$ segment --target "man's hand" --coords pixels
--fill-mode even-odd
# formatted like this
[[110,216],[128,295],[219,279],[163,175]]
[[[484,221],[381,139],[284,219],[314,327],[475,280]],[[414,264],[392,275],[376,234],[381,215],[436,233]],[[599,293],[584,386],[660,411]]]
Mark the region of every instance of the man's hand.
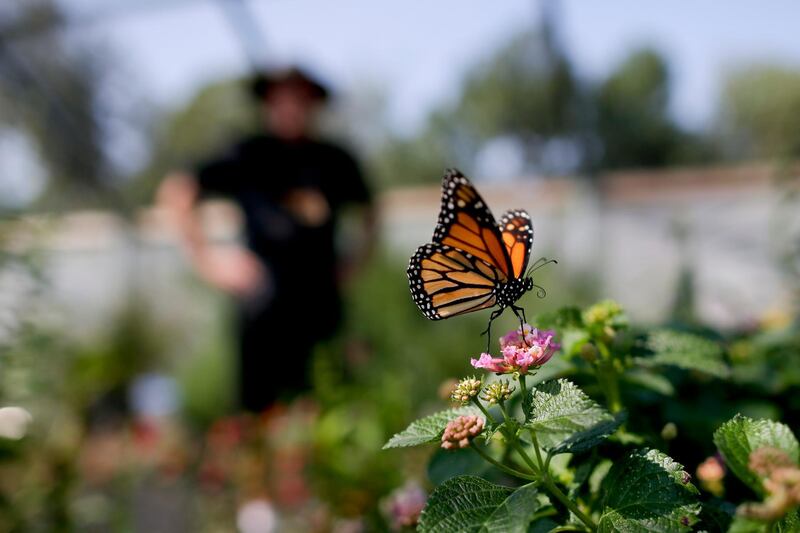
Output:
[[159,187],[156,194],[156,202],[158,206],[164,208],[173,221],[180,228],[184,227],[188,220],[194,216],[193,212],[198,198],[198,187],[196,182],[190,175],[179,172],[174,172],[167,175]]
[[176,228],[197,272],[206,282],[225,292],[242,299],[263,295],[269,288],[268,273],[260,259],[247,249],[237,245],[217,245],[209,243],[204,233],[195,208],[198,200],[199,192],[197,182],[190,174],[175,172],[167,175],[157,192],[156,198],[157,204],[165,210],[170,221]]
[[245,248],[238,246],[215,246],[207,248],[204,254],[196,259],[196,264],[199,275],[214,287],[239,298],[246,299],[262,293],[268,289],[268,274],[262,262],[251,252]]

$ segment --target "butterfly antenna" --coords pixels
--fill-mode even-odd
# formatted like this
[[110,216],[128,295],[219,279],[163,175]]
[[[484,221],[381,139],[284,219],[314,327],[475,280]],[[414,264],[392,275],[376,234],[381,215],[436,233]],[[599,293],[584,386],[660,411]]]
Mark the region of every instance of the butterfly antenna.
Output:
[[531,276],[534,272],[547,265],[551,263],[558,264],[557,260],[553,259],[548,259],[543,257],[536,260],[531,266],[526,273],[526,277]]
[[545,298],[547,294],[545,289],[541,286],[534,283],[532,286],[536,289],[536,293],[537,297],[541,299]]

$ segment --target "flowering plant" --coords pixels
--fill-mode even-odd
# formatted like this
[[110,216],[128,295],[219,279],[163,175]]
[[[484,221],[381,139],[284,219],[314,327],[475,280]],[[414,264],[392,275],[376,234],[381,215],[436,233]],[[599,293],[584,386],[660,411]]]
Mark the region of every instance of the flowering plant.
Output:
[[[452,385],[450,400],[457,406],[417,420],[388,441],[384,449],[438,443],[439,451],[432,460],[440,471],[452,456],[452,473],[439,476],[417,523],[418,531],[489,531],[512,532],[543,531],[765,531],[800,531],[800,446],[789,428],[780,423],[737,416],[713,433],[717,454],[697,463],[698,490],[685,468],[661,450],[679,437],[679,426],[670,421],[658,431],[642,431],[648,421],[629,418],[625,405],[645,389],[663,391],[672,385],[662,374],[670,368],[681,368],[712,379],[726,379],[731,373],[719,345],[695,335],[660,329],[638,337],[630,336],[625,312],[616,302],[604,301],[583,311],[569,309],[539,317],[535,325],[523,324],[500,338],[497,355],[486,352],[470,359],[471,368],[487,374],[467,377]],[[762,499],[736,506],[724,500],[731,471]]]

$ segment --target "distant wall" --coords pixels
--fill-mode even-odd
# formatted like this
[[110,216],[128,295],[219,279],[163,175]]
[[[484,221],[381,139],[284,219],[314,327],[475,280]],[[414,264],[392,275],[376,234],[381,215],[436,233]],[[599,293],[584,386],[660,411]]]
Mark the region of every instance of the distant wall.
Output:
[[[558,272],[570,279],[593,275],[602,286],[598,293],[620,300],[638,321],[659,321],[672,305],[682,261],[686,261],[696,280],[698,313],[711,322],[725,327],[751,322],[771,309],[788,307],[792,301],[791,282],[780,267],[781,256],[800,239],[800,209],[786,192],[799,186],[797,178],[779,183],[774,169],[756,165],[727,168],[673,170],[661,172],[628,172],[603,176],[593,187],[584,181],[567,178],[527,180],[499,185],[477,184],[496,215],[508,208],[525,208],[532,214],[535,230],[534,256],[545,255],[559,259]],[[198,291],[175,239],[158,210],[143,210],[132,227],[108,212],[80,212],[56,218],[29,219],[3,228],[12,249],[40,249],[46,281],[45,298],[57,310],[68,310],[59,319],[78,332],[95,330],[129,297],[131,288],[141,288],[164,320],[182,321]],[[404,264],[415,248],[430,239],[439,209],[439,187],[432,186],[393,190],[380,196],[384,246]],[[208,229],[220,241],[236,239],[239,214],[228,205],[213,204],[204,210]],[[20,278],[8,273],[0,276],[0,289],[14,287]]]

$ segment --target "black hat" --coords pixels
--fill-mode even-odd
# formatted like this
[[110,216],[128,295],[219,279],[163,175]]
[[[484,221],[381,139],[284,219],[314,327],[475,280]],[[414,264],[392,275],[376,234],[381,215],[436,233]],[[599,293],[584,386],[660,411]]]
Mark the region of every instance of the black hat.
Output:
[[294,66],[286,69],[266,71],[257,74],[253,79],[251,83],[251,93],[254,98],[261,100],[268,94],[271,89],[279,85],[292,84],[304,86],[308,88],[314,98],[320,101],[324,101],[328,99],[330,95],[329,89],[319,81],[305,71],[298,67]]

